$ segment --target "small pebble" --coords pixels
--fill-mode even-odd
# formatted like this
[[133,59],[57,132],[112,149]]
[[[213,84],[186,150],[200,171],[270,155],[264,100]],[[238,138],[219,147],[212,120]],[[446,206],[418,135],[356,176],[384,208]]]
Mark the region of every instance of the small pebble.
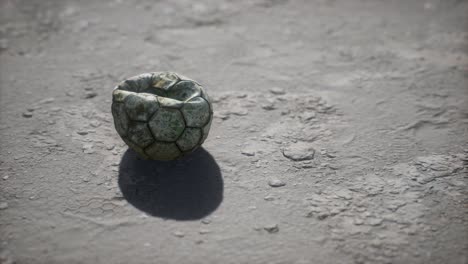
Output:
[[277,224],[269,224],[265,226],[264,225],[264,230],[265,230],[269,233],[275,233],[279,232],[279,228]]
[[94,145],[92,144],[91,144],[87,143],[89,144],[84,144],[82,148],[84,153],[87,154],[91,154],[95,152],[94,148],[93,150]]
[[272,100],[268,100],[267,102],[261,105],[261,106],[264,110],[268,110],[268,111],[276,109],[275,101]]
[[98,94],[96,92],[88,91],[87,93],[86,91],[84,98],[86,99],[90,99],[96,97]]
[[185,235],[183,232],[179,231],[175,231],[174,233],[173,231],[173,235],[180,238],[184,237]]
[[0,210],[3,210],[8,208],[9,206],[7,202],[1,202],[0,205]]
[[4,50],[8,49],[9,45],[8,44],[8,40],[6,39],[0,39],[0,50]]
[[274,87],[269,90],[272,94],[278,95],[282,95],[285,94],[285,90],[282,88],[278,87]]
[[242,151],[241,149],[241,154],[245,155],[246,156],[255,156],[255,151],[254,151],[250,149],[243,149]]
[[86,135],[89,133],[86,131],[77,131],[77,134],[82,135]]
[[30,118],[34,115],[33,114],[29,112],[25,112],[21,115],[26,118]]
[[109,145],[105,148],[108,150],[113,150],[115,147],[115,145]]
[[46,98],[38,102],[41,104],[47,104],[51,103],[55,101],[55,98],[51,97],[52,98]]
[[99,127],[101,124],[98,120],[94,120],[90,122],[90,125],[95,128]]
[[310,146],[304,143],[292,143],[294,144],[290,144],[287,148],[283,149],[283,156],[293,161],[298,161],[311,160],[314,158],[315,150]]
[[374,218],[370,218],[367,222],[369,225],[374,226],[378,226],[382,224],[383,220],[384,219]]
[[52,107],[50,110],[53,112],[58,112],[62,111],[62,108],[58,107]]
[[272,179],[267,183],[272,187],[281,187],[286,185],[286,183],[278,179]]
[[204,229],[200,229],[199,232],[199,234],[207,234],[211,232],[210,230]]
[[201,219],[201,223],[206,224],[210,224],[212,222],[211,219],[207,218],[206,218],[202,220]]
[[359,218],[355,218],[354,220],[354,224],[357,225],[363,225],[364,224],[363,220]]
[[318,220],[323,220],[329,217],[331,215],[327,212],[322,212],[318,214],[317,217]]
[[4,177],[3,175],[3,180],[7,180],[9,177],[9,175],[5,175]]
[[316,113],[314,112],[306,112],[304,113],[299,116],[301,120],[306,121],[308,121],[315,118],[316,117]]

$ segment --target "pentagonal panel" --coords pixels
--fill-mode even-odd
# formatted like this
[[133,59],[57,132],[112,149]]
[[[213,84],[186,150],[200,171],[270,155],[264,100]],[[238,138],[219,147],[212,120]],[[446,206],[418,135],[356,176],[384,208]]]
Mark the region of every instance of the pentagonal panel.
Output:
[[149,122],[149,124],[151,131],[157,140],[164,141],[175,141],[180,135],[183,131],[185,127],[184,120],[180,111],[176,109],[166,108],[160,108],[152,118]]
[[162,73],[155,73],[152,78],[152,87],[166,90],[175,84],[179,80],[178,76],[174,73],[170,72],[166,72]]
[[173,99],[165,97],[158,97],[158,100],[161,107],[168,108],[172,108],[179,109],[183,106],[183,102],[182,102],[178,100]]
[[144,148],[150,145],[154,140],[152,135],[147,125],[147,123],[143,122],[130,122],[128,132],[127,138],[142,148]]
[[210,109],[207,101],[200,97],[196,97],[185,103],[181,110],[185,118],[188,127],[202,127],[209,122],[210,114]]
[[135,93],[124,90],[121,90],[118,88],[113,91],[113,102],[119,103],[123,103],[127,96]]
[[145,159],[149,159],[148,155],[144,152],[143,148],[140,147],[126,138],[124,137],[122,137],[123,141],[132,149],[137,153],[139,154],[139,156]]
[[185,101],[189,99],[200,95],[201,91],[200,86],[195,83],[196,82],[188,81],[180,81],[175,85],[171,87],[167,90],[167,97],[178,100],[183,101]]
[[114,124],[117,131],[120,136],[126,136],[127,134],[129,119],[126,113],[124,104],[122,103],[113,103],[112,106],[112,113],[114,121]]
[[153,95],[147,94],[133,94],[126,97],[125,104],[126,110],[128,115],[131,120],[140,121],[147,121],[154,113],[158,109],[159,105],[158,104],[157,97]]
[[175,143],[161,142],[155,142],[150,146],[145,149],[146,154],[152,158],[154,159],[161,160],[172,160],[180,156],[181,154],[180,150],[178,148]]
[[202,135],[201,130],[200,128],[186,128],[182,135],[180,137],[176,142],[180,149],[185,152],[190,150],[197,146],[200,141]]
[[202,130],[202,138],[200,142],[200,145],[203,144],[206,139],[207,138],[211,127],[212,119],[213,118],[211,114],[210,119],[210,120],[207,125],[204,126]]

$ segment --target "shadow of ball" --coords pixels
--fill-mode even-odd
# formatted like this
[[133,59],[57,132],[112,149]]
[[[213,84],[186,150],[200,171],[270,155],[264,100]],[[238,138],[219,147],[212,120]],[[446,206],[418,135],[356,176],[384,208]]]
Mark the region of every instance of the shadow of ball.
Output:
[[179,220],[195,220],[205,217],[214,211],[221,204],[223,197],[223,182],[220,169],[213,157],[205,149],[201,148],[181,159],[173,161],[164,161],[144,160],[138,157],[134,150],[128,149],[124,154],[120,164],[118,183],[125,199],[136,208],[150,215],[163,218]]

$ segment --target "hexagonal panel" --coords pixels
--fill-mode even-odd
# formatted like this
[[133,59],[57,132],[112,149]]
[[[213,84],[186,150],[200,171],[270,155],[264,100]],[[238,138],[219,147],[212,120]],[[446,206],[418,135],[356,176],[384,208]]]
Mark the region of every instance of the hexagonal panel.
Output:
[[178,76],[174,73],[170,72],[166,72],[162,73],[154,73],[152,79],[152,87],[166,90],[172,86],[177,82],[179,81],[179,80]]
[[207,137],[208,137],[211,126],[212,120],[213,117],[211,115],[210,120],[207,125],[204,126],[202,130],[202,138],[200,142],[200,145],[203,144]]
[[171,87],[167,90],[167,97],[178,100],[183,101],[185,101],[189,99],[200,95],[201,91],[200,86],[194,82],[190,81],[180,81],[175,85]]
[[179,109],[183,106],[183,102],[182,102],[178,100],[173,99],[165,97],[161,97],[161,95],[158,99],[160,106],[166,108],[172,108]]
[[143,122],[130,122],[128,132],[127,138],[131,141],[136,144],[142,148],[144,148],[148,146],[152,143],[154,142],[153,136],[148,128],[147,123]]
[[166,108],[160,108],[152,118],[149,122],[149,124],[151,131],[157,140],[164,141],[175,141],[180,135],[183,131],[185,127],[184,120],[180,111],[176,109]]
[[126,136],[127,134],[129,119],[126,113],[124,104],[122,103],[113,103],[111,109],[112,107],[112,113],[114,121],[114,124],[117,131],[120,136]]
[[180,137],[176,142],[180,149],[185,152],[190,150],[197,146],[200,141],[202,134],[201,129],[199,128],[186,128],[183,133]]
[[210,116],[210,109],[207,101],[200,97],[196,97],[185,103],[181,110],[185,118],[188,127],[202,127],[208,123]]
[[175,143],[161,142],[155,142],[150,146],[145,149],[146,154],[152,158],[154,159],[163,160],[172,160],[180,156],[181,154],[180,150],[178,148]]
[[140,121],[147,121],[154,113],[159,108],[159,104],[156,96],[149,94],[133,94],[126,97],[125,106],[128,115],[131,120]]

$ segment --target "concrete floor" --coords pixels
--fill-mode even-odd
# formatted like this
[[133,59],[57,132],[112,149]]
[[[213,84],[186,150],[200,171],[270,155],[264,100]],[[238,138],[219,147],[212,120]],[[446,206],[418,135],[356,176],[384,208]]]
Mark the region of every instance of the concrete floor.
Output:
[[[0,258],[0,263],[205,263],[468,263],[467,163],[468,159],[468,1],[452,0],[259,0],[245,1],[133,0],[117,1],[1,0],[0,5]],[[126,146],[115,131],[110,110],[112,88],[120,81],[140,73],[166,70],[178,72],[201,82],[212,98],[215,114],[210,134],[202,149],[181,160],[167,163],[140,160]]]

